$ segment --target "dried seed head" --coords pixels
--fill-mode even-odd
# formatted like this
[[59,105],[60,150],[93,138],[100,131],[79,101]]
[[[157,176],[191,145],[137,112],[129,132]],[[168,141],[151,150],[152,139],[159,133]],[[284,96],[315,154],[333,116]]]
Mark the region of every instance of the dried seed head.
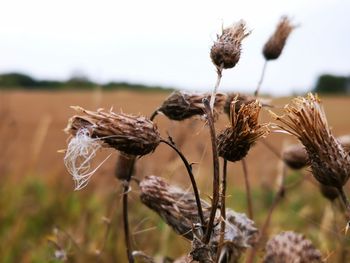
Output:
[[[193,230],[195,225],[200,223],[194,194],[190,192],[187,192],[177,187],[167,184],[162,178],[154,176],[147,176],[140,182],[141,195],[140,197],[142,202],[151,209],[158,213],[166,223],[172,227],[176,233],[183,236],[189,240],[193,240]],[[205,218],[209,218],[209,209],[210,205],[204,201],[202,201],[202,205],[205,214]]]
[[284,125],[277,125],[282,129],[295,136],[299,139],[306,149],[314,177],[322,184],[335,187],[339,189],[346,183],[350,175],[350,155],[333,135],[328,125],[324,111],[317,96],[313,96],[310,92],[306,98],[300,97],[293,100],[293,102],[285,107],[285,116],[278,116],[272,113],[275,118],[280,121]]
[[327,185],[320,184],[320,190],[323,196],[332,202],[337,198],[338,198],[339,194],[339,193],[338,189],[330,186],[325,186]]
[[80,107],[72,107],[77,111],[83,114],[82,116],[74,116],[70,119],[67,127],[65,131],[75,136],[80,129],[88,129],[91,138],[97,138],[103,141],[105,146],[114,148],[126,154],[135,155],[144,155],[154,151],[160,142],[160,135],[155,124],[146,118],[141,116],[134,116],[121,113],[119,114],[112,112],[104,112],[101,110],[94,112],[86,110]]
[[[236,212],[230,209],[226,209],[225,229],[224,240],[218,262],[238,262],[241,255],[247,248],[252,247],[256,243],[258,236],[258,231],[253,221],[248,218],[245,214]],[[200,262],[207,262],[204,260],[215,258],[220,240],[221,229],[220,222],[221,219],[219,209],[215,219],[215,225],[209,244],[204,244],[200,239],[196,238],[192,241],[192,245],[191,254],[194,259]]]
[[222,34],[217,36],[217,40],[212,47],[210,54],[212,61],[217,68],[222,69],[226,69],[234,67],[240,59],[241,49],[241,41],[251,33],[247,32],[245,23],[242,19],[240,21],[227,28],[223,30]]
[[258,119],[261,108],[261,106],[258,101],[254,101],[246,104],[243,104],[237,112],[235,111],[236,107],[237,99],[234,99],[231,104],[231,117],[230,115],[231,126],[225,129],[217,136],[218,154],[225,159],[233,162],[240,160],[246,156],[251,146],[255,143],[258,138],[265,136],[269,132],[267,124],[258,125]]
[[234,93],[229,93],[228,95],[227,93],[227,98],[224,107],[224,112],[229,116],[230,116],[231,106],[232,101],[236,101],[234,107],[235,112],[238,113],[238,112],[242,105],[247,104],[248,104],[255,101],[256,99],[257,98],[247,95],[240,94]]
[[303,145],[298,144],[296,145],[292,145],[283,150],[282,154],[282,158],[287,165],[293,169],[300,169],[308,165],[308,155]]
[[120,154],[118,158],[118,159],[115,172],[115,176],[120,180],[124,180],[129,181],[132,175],[134,174],[135,170],[135,165],[136,156],[128,155],[124,154]]
[[277,59],[280,55],[281,54],[286,42],[289,35],[295,27],[295,25],[292,25],[289,18],[287,16],[283,16],[280,20],[274,33],[273,34],[266,43],[263,48],[263,54],[266,60],[270,60]]
[[[201,94],[181,92],[182,91],[176,91],[171,94],[163,103],[161,107],[157,110],[168,117],[169,119],[174,120],[181,121],[194,116],[202,116],[204,113],[204,105],[202,101],[204,97],[210,99],[211,95],[206,93]],[[219,114],[223,111],[223,109],[226,99],[226,95],[222,93],[217,93],[215,97],[214,110],[214,118],[217,119]]]
[[315,248],[311,241],[307,240],[303,235],[290,231],[286,231],[288,232],[283,232],[275,236],[269,240],[266,246],[266,253],[263,262],[264,263],[319,263],[323,262],[321,254],[319,250]]

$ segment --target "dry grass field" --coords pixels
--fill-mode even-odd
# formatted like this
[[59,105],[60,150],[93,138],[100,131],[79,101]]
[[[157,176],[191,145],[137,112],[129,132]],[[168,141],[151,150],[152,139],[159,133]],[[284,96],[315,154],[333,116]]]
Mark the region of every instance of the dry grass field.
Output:
[[[63,154],[57,151],[65,148],[68,136],[63,132],[68,120],[75,112],[68,106],[77,105],[93,110],[101,107],[107,109],[112,107],[115,111],[149,116],[162,102],[167,97],[168,93],[133,92],[129,91],[103,92],[97,90],[92,92],[48,92],[0,91],[0,256],[1,262],[59,262],[55,258],[60,251],[67,251],[70,262],[95,262],[99,259],[103,262],[126,262],[123,240],[121,214],[121,186],[114,177],[115,164],[118,154],[116,153],[98,170],[87,187],[80,191],[74,191],[73,181],[63,165]],[[333,217],[334,210],[328,200],[324,199],[319,192],[315,181],[307,169],[300,172],[288,170],[287,184],[296,184],[286,194],[273,216],[269,232],[276,233],[282,230],[295,230],[303,233],[317,245],[329,262],[342,262],[338,260],[350,251],[341,244],[349,244],[341,230],[345,222],[339,212]],[[211,180],[212,166],[209,135],[209,131],[200,119],[192,119],[180,123],[171,121],[160,115],[155,120],[163,137],[171,136],[189,160],[194,163],[194,173],[199,182],[202,197],[209,199],[211,192]],[[130,200],[130,222],[134,247],[156,256],[167,255],[173,258],[182,255],[188,248],[189,242],[173,234],[170,228],[160,221],[157,215],[139,203],[137,186],[133,185]],[[247,159],[249,175],[253,186],[253,203],[257,225],[261,226],[275,191],[275,179],[280,169],[279,159],[259,141],[249,153]],[[136,168],[136,176],[140,178],[152,174],[164,177],[169,181],[190,189],[190,184],[184,168],[178,157],[166,145],[161,145],[155,152],[140,159]],[[321,97],[329,123],[336,135],[350,134],[350,97]],[[246,212],[246,204],[242,166],[240,162],[229,165],[227,206],[242,212]],[[296,142],[294,138],[285,134],[272,133],[265,139],[279,151],[286,145]],[[270,102],[277,107],[274,111],[280,111],[280,107],[289,102],[291,98],[277,98]],[[229,121],[223,114],[216,126],[217,130],[223,128]],[[112,150],[99,151],[96,162],[105,158]],[[261,117],[261,121],[272,122],[269,114],[264,110]]]

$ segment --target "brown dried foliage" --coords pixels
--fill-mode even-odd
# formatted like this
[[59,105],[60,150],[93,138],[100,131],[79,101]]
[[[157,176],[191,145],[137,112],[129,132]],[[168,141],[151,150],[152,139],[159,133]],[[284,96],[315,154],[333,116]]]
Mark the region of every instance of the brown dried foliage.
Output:
[[77,106],[72,108],[84,115],[77,115],[70,118],[68,125],[65,131],[75,136],[80,129],[87,129],[91,137],[101,139],[105,144],[108,147],[114,148],[124,153],[132,155],[144,155],[154,151],[160,142],[161,138],[156,125],[151,121],[144,117],[140,116],[134,116],[122,113],[106,112],[99,110],[97,112],[89,111]]
[[285,115],[281,116],[272,113],[275,119],[280,121],[283,125],[277,125],[282,129],[293,135],[299,139],[306,149],[314,177],[322,184],[335,187],[339,189],[348,181],[350,173],[350,155],[333,135],[328,125],[324,111],[317,96],[309,93],[307,97],[299,97],[293,100],[292,103],[285,107]]
[[315,248],[311,241],[307,240],[303,235],[290,231],[286,231],[288,232],[283,232],[275,236],[269,240],[266,246],[266,253],[263,262],[264,263],[319,263],[323,262],[321,254],[319,250]]
[[288,37],[289,35],[295,27],[295,26],[291,24],[290,20],[287,16],[283,16],[279,22],[274,33],[273,34],[268,40],[264,46],[263,49],[263,54],[266,60],[271,60],[276,59],[280,56],[285,45]]
[[234,67],[240,59],[241,49],[241,41],[251,33],[247,32],[245,22],[241,20],[237,23],[223,30],[222,34],[217,36],[217,40],[212,47],[210,54],[212,61],[217,68],[222,69],[226,69]]
[[246,156],[251,146],[255,143],[257,139],[266,135],[269,131],[268,124],[259,124],[258,119],[261,108],[261,106],[258,101],[254,101],[246,104],[242,104],[236,113],[236,103],[238,103],[237,99],[234,99],[231,104],[231,114],[230,119],[231,123],[230,127],[225,129],[217,136],[217,140],[218,150],[219,155],[227,160],[232,162],[240,160]]
[[[163,103],[161,107],[157,110],[168,117],[169,119],[174,120],[181,121],[190,118],[194,116],[202,116],[204,113],[204,105],[202,101],[205,97],[206,98],[210,99],[211,94],[205,93],[199,94],[193,93],[189,93],[178,91],[171,94]],[[226,99],[226,95],[222,93],[217,93],[215,97],[214,110],[214,118],[217,119],[219,114],[223,111],[223,109]]]

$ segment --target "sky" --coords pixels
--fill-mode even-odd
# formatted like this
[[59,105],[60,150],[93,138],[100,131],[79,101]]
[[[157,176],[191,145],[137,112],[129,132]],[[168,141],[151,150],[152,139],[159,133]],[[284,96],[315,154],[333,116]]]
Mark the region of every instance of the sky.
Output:
[[221,85],[219,89],[246,92],[253,92],[258,82],[264,61],[261,51],[264,44],[274,30],[279,19],[283,14],[292,17],[294,23],[300,25],[291,35],[279,60],[269,62],[261,92],[283,95],[312,89],[319,75],[325,73],[341,75],[350,75],[350,1],[346,0],[229,0],[206,1],[188,0],[167,1],[163,0],[117,0],[113,1],[103,0],[0,0],[0,73],[17,71],[29,74],[38,79],[59,79],[64,80],[75,74],[85,74],[92,80],[103,83],[111,81],[126,81],[151,85],[159,85],[194,91],[210,90],[214,86],[216,79],[216,72],[209,55],[210,49],[222,27],[226,27],[243,18],[252,32],[243,42],[241,59],[235,68],[224,71]]

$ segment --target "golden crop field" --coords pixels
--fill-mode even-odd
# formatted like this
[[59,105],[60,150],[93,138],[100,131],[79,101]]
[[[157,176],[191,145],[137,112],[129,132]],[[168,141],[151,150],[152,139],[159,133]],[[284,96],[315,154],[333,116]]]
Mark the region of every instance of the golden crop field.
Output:
[[[74,191],[74,184],[63,163],[64,154],[57,151],[67,148],[68,135],[63,132],[69,118],[76,113],[69,106],[78,105],[90,110],[105,109],[120,112],[150,116],[169,94],[163,93],[122,91],[104,92],[98,90],[85,92],[13,91],[0,91],[0,98],[0,256],[1,262],[59,262],[60,253],[64,253],[70,262],[127,262],[123,235],[121,201],[122,186],[114,176],[118,153],[110,148],[97,152],[96,165],[111,153],[111,157],[95,173],[87,187],[79,191]],[[350,262],[349,238],[344,235],[345,219],[337,207],[322,196],[308,168],[298,171],[287,169],[286,185],[290,186],[273,214],[268,233],[275,234],[284,230],[291,230],[303,233],[320,249],[327,262]],[[178,236],[162,221],[158,215],[140,203],[138,185],[132,184],[129,200],[129,215],[132,246],[158,258],[165,255],[171,258],[179,257],[188,251],[190,244],[186,239]],[[155,120],[163,138],[170,135],[189,161],[193,163],[194,174],[198,181],[201,197],[209,201],[212,194],[212,173],[213,169],[209,131],[204,121],[194,118],[181,122],[171,121],[160,114]],[[258,228],[262,226],[276,191],[276,179],[281,171],[281,161],[259,140],[249,153],[246,160],[251,181],[255,222]],[[191,187],[185,168],[178,156],[165,145],[160,145],[153,153],[138,159],[135,177],[140,179],[151,174],[164,177],[168,183],[179,185],[190,191]],[[329,124],[336,136],[350,134],[350,97],[321,97]],[[241,161],[228,166],[227,206],[239,212],[247,212],[245,185]],[[293,136],[272,132],[265,140],[279,152],[286,146],[297,142]],[[280,113],[282,108],[292,98],[276,98],[268,102],[276,107],[270,110]],[[217,132],[228,125],[228,118],[224,113],[216,124]],[[264,108],[259,121],[263,122],[275,122]]]

